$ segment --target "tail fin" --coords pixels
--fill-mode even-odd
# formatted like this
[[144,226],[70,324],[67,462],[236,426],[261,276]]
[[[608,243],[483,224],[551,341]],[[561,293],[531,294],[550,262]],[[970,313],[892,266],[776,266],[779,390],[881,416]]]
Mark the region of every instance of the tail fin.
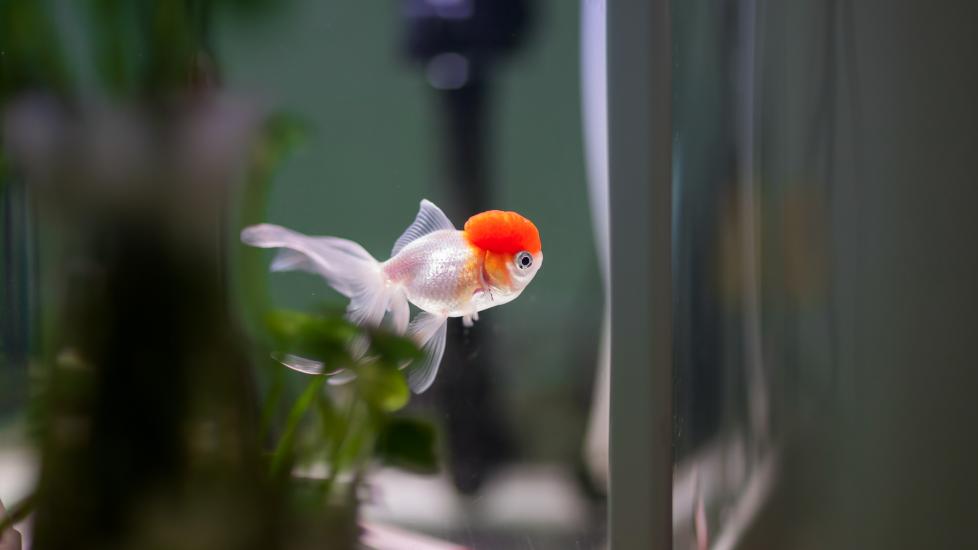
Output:
[[348,318],[356,324],[372,327],[380,326],[386,312],[391,309],[394,319],[395,329],[403,333],[401,317],[407,308],[406,298],[399,288],[388,285],[379,262],[357,243],[336,237],[312,237],[273,224],[260,224],[245,228],[241,234],[242,242],[259,248],[282,248],[270,266],[273,271],[302,270],[322,275],[330,286],[351,299],[347,311]]

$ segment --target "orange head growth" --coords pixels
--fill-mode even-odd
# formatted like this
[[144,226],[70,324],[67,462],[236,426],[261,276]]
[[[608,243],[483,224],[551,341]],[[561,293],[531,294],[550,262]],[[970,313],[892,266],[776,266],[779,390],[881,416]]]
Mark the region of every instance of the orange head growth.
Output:
[[541,243],[538,230],[532,222],[524,217],[514,212],[506,211],[492,210],[475,215],[468,219],[464,226],[464,230],[468,239],[473,245],[490,252],[505,254],[515,254],[523,250],[535,255],[541,251]]

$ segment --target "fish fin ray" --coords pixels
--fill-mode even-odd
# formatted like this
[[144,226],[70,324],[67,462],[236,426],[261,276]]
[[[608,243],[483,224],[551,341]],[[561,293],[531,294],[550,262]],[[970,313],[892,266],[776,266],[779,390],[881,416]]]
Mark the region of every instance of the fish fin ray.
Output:
[[379,272],[379,264],[368,252],[355,242],[335,237],[318,237],[310,236],[273,224],[258,224],[243,229],[241,233],[242,243],[261,248],[282,248],[271,264],[271,271],[282,271],[299,270],[318,274],[324,277],[329,285],[345,296],[352,298],[361,286],[364,275],[375,271]]
[[314,273],[319,272],[315,263],[306,255],[291,249],[280,249],[271,263],[270,270],[275,272],[294,271],[304,271]]
[[396,334],[401,335],[406,334],[410,319],[410,306],[403,288],[397,288],[392,294],[389,308],[391,320],[391,327]]
[[289,369],[306,374],[315,375],[327,374],[325,366],[322,362],[292,354],[286,353],[280,353],[276,352],[271,355],[273,359]]
[[240,235],[243,243],[256,247],[284,249],[272,263],[272,270],[303,270],[317,273],[324,277],[329,285],[351,300],[347,308],[347,317],[356,324],[375,328],[380,325],[391,302],[395,287],[390,286],[378,262],[361,245],[346,239],[324,236],[320,237],[308,236],[283,227],[271,224],[260,224],[245,228]]
[[356,379],[356,373],[350,369],[342,368],[327,378],[327,384],[334,386],[344,385]]
[[422,311],[408,326],[408,335],[421,347],[424,357],[412,362],[406,366],[407,380],[409,387],[415,394],[419,394],[427,390],[432,384],[437,374],[440,363],[444,354],[447,330],[447,316]]
[[438,230],[455,230],[455,227],[441,209],[426,199],[422,199],[419,210],[414,221],[397,240],[394,245],[391,254],[392,257],[397,255],[407,244],[423,236]]

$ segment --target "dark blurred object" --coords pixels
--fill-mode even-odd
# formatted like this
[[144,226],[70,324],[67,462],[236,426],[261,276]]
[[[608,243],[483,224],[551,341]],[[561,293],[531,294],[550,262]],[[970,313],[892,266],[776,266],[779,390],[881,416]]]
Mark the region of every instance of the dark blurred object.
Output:
[[[36,247],[37,227],[29,188],[13,184],[9,174],[9,161],[0,136],[0,362],[0,409],[7,407],[18,408],[25,402],[27,394],[27,368],[30,352],[38,340],[37,311],[41,303],[36,277],[38,259]],[[0,0],[0,128],[4,120],[7,101],[27,90],[45,89],[50,94],[64,94],[70,82],[64,62],[60,40],[51,14],[42,3],[29,0]]]
[[247,106],[204,97],[168,108],[75,114],[52,101],[26,100],[8,106],[3,138],[17,178],[36,190],[40,215],[59,238],[45,277],[60,300],[44,350],[45,376],[41,427],[43,461],[38,489],[34,548],[262,548],[275,541],[271,493],[262,480],[255,392],[245,344],[232,319],[222,266],[226,196],[231,182],[245,160],[257,118]]
[[[339,549],[355,547],[357,510],[352,500],[325,504],[318,486],[304,502],[298,492],[268,476],[259,434],[258,401],[248,343],[239,329],[231,296],[227,241],[237,241],[230,211],[244,174],[257,164],[265,176],[274,146],[267,141],[264,112],[217,90],[219,72],[209,41],[215,9],[224,4],[252,8],[266,1],[131,2],[108,0],[78,4],[62,13],[34,0],[0,1],[0,181],[4,197],[3,336],[10,367],[25,371],[28,357],[32,364],[31,426],[40,446],[41,469],[36,493],[12,506],[9,520],[20,521],[33,511],[34,549],[295,548],[321,547],[326,540]],[[90,41],[77,49],[91,56],[65,54],[59,26],[68,25]]]
[[[523,0],[405,0],[401,6],[407,27],[405,45],[407,55],[422,66],[428,82],[435,91],[440,118],[442,178],[450,192],[450,218],[463,220],[476,213],[492,208],[491,186],[492,174],[489,152],[492,79],[497,62],[523,45],[530,21],[530,2]],[[463,493],[475,493],[492,470],[512,454],[512,443],[501,421],[506,417],[499,408],[491,349],[486,326],[478,326],[471,331],[454,322],[450,324],[442,377],[434,389],[445,416],[452,477],[456,486]]]
[[451,191],[452,210],[467,217],[483,210],[490,203],[491,169],[487,144],[491,130],[487,123],[491,107],[490,98],[493,73],[498,62],[523,44],[530,20],[530,2],[523,0],[404,0],[403,13],[407,27],[405,46],[407,55],[422,66],[429,84],[437,91],[442,137],[441,157],[443,164],[443,178]]
[[[23,186],[0,184],[0,286],[0,358],[0,413],[7,407],[18,408],[24,404],[26,397],[27,366],[32,338],[36,337],[36,312],[38,304],[37,287],[34,283],[36,268],[35,240],[36,230],[28,190]],[[0,182],[2,182],[2,168],[0,168]]]
[[[403,13],[408,25],[406,41],[407,54],[416,60],[426,63],[442,54],[452,52],[461,54],[473,61],[475,67],[484,68],[501,56],[516,50],[523,43],[530,20],[530,8],[528,0],[403,0]],[[481,70],[472,73],[481,75]]]

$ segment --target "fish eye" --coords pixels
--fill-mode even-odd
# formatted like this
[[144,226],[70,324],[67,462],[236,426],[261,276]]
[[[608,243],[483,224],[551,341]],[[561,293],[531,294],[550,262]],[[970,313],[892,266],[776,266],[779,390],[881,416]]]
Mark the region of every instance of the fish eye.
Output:
[[522,251],[516,255],[515,260],[516,265],[519,269],[523,270],[527,269],[532,266],[533,262],[533,258],[531,254],[525,251]]

